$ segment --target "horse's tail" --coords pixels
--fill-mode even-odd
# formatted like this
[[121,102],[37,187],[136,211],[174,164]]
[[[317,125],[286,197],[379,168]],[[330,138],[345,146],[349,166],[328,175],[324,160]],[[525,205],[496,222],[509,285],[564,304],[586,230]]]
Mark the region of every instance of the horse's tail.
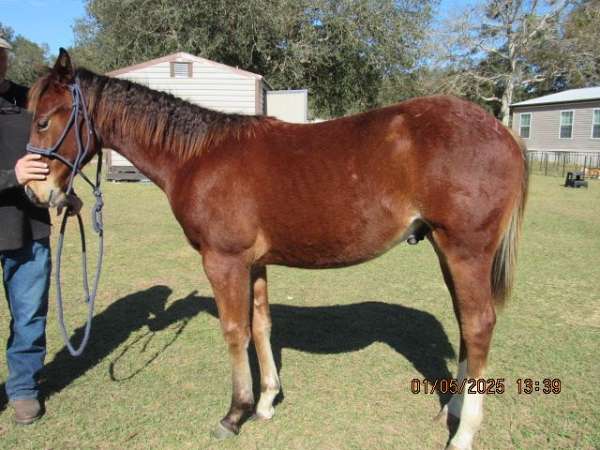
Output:
[[520,191],[517,199],[515,202],[508,225],[504,232],[502,239],[494,257],[492,269],[492,293],[497,306],[502,306],[509,296],[512,290],[517,253],[517,248],[528,192],[528,163],[526,153],[526,147],[523,141],[513,131],[509,129],[513,137],[521,149],[523,165],[523,176],[521,182]]

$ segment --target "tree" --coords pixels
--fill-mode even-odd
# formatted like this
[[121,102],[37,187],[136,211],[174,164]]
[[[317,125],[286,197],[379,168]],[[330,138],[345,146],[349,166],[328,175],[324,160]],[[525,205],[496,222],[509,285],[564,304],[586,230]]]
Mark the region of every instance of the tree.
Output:
[[7,78],[18,83],[28,86],[32,84],[38,77],[40,73],[49,63],[48,55],[50,50],[46,44],[39,45],[31,41],[20,35],[15,35],[12,29],[0,23],[0,35],[11,44],[12,48],[10,58],[10,62],[7,74]]
[[319,115],[333,116],[374,106],[387,101],[380,95],[384,86],[395,86],[411,81],[408,75],[419,62],[425,30],[431,17],[431,8],[438,0],[279,0],[191,0],[184,2],[173,0],[87,0],[86,17],[76,23],[74,55],[84,64],[96,70],[105,71],[136,63],[177,51],[184,51],[265,75],[274,88],[309,88],[312,106]]
[[447,69],[455,74],[447,84],[460,93],[470,90],[470,94],[487,103],[497,103],[497,115],[506,125],[509,121],[509,107],[518,92],[531,92],[537,84],[558,78],[563,69],[542,64],[535,64],[531,62],[532,49],[548,48],[557,45],[561,37],[560,24],[565,14],[575,4],[574,0],[487,0],[479,6],[466,11],[461,18],[453,21],[444,31],[445,52],[439,54]]
[[0,22],[0,37],[4,39],[8,42],[10,43],[14,37],[14,30],[8,26],[4,25]]
[[564,43],[563,50],[568,56],[569,70],[566,76],[568,84],[572,87],[580,87],[596,85],[600,85],[600,0],[589,0],[583,2],[567,16],[564,26]]

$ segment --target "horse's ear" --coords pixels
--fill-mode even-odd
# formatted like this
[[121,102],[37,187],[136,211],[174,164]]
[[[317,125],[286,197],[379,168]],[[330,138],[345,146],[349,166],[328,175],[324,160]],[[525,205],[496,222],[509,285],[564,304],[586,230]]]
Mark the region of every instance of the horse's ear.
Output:
[[74,71],[69,54],[65,49],[61,47],[59,51],[59,54],[52,70],[54,74],[60,82],[67,84],[71,82],[74,78]]

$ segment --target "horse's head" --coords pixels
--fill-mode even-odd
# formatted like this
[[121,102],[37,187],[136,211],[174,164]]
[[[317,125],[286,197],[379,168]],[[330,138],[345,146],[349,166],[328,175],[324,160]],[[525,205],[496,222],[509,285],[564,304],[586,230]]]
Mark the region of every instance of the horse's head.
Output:
[[[66,193],[73,169],[70,165],[75,164],[80,152],[77,143],[77,130],[87,151],[81,159],[79,167],[87,163],[100,148],[99,142],[84,119],[84,110],[88,106],[83,103],[83,98],[76,99],[74,88],[76,84],[76,76],[68,53],[62,48],[53,68],[36,82],[31,89],[29,107],[33,114],[28,150],[35,153],[43,153],[42,159],[49,165],[50,172],[45,180],[29,182],[25,188],[28,197],[39,206],[52,207],[64,206],[66,199]],[[79,113],[75,110],[77,102],[79,106]],[[89,138],[90,144],[86,145]]]

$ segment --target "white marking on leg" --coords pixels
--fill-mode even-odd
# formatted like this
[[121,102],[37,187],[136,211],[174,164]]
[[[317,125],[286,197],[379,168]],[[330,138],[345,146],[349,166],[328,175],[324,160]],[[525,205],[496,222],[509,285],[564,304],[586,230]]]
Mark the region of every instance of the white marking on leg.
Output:
[[475,393],[471,394],[465,392],[462,404],[459,427],[455,435],[450,442],[450,447],[462,450],[471,450],[474,436],[477,432],[481,424],[483,417],[483,402],[484,394]]
[[255,344],[259,360],[261,375],[261,394],[256,409],[256,415],[262,419],[271,419],[274,414],[273,402],[280,390],[280,384],[270,342],[270,332],[268,328],[261,332],[257,332],[255,336]]
[[276,375],[265,377],[262,381],[262,383],[266,383],[266,388],[261,392],[258,404],[256,409],[256,413],[259,418],[266,419],[271,419],[274,414],[273,402],[280,390],[278,377]]

